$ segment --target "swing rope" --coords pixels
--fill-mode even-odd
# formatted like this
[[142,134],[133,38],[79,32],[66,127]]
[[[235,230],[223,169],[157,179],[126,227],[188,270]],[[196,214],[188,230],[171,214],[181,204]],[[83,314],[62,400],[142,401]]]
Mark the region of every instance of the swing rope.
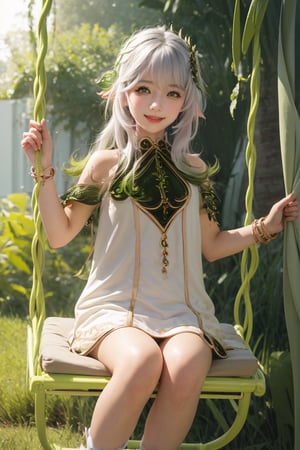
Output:
[[[233,20],[232,43],[233,69],[238,81],[240,82],[243,80],[239,74],[239,68],[241,61],[241,52],[245,56],[252,41],[252,70],[250,82],[250,105],[247,123],[247,138],[248,140],[245,155],[246,164],[248,171],[248,185],[245,197],[245,216],[244,225],[250,225],[253,217],[254,182],[256,163],[256,148],[254,139],[256,118],[259,103],[260,83],[260,62],[261,58],[260,39],[260,33],[261,27],[268,3],[268,0],[253,0],[250,5],[244,27],[241,45],[240,26],[240,0],[236,0]],[[253,245],[243,251],[241,261],[241,284],[236,296],[234,307],[234,317],[235,323],[239,324],[239,330],[243,336],[248,345],[251,338],[253,326],[253,313],[250,294],[250,284],[251,280],[255,274],[259,264],[258,245]],[[244,311],[241,311],[242,298],[244,298]],[[242,324],[240,318],[243,314],[244,319]]]
[[[34,373],[40,373],[39,356],[40,339],[45,315],[45,309],[43,283],[44,255],[46,240],[45,233],[42,224],[38,203],[38,199],[41,186],[41,181],[40,176],[42,170],[41,163],[42,147],[36,155],[35,167],[38,181],[34,187],[31,201],[33,213],[33,218],[35,226],[35,231],[32,242],[31,251],[33,264],[32,285],[30,300],[29,314],[31,319],[33,338],[33,346],[32,350],[34,365]],[[39,51],[36,63],[36,72],[34,84],[34,101],[35,103],[33,115],[35,120],[39,122],[45,117],[46,109],[46,102],[45,98],[46,92],[47,82],[45,66],[45,59],[48,47],[47,18],[51,8],[52,0],[43,0],[43,5],[38,24],[38,33]]]

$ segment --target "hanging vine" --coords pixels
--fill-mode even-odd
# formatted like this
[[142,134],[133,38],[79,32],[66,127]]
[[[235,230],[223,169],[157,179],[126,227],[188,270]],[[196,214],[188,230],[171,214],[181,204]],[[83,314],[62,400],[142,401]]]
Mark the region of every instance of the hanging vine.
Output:
[[[233,20],[232,43],[233,70],[239,82],[243,82],[240,72],[241,54],[246,55],[252,43],[252,70],[250,80],[250,106],[247,123],[247,137],[248,141],[245,155],[248,172],[248,186],[245,198],[245,206],[246,212],[244,225],[251,224],[253,217],[254,180],[256,164],[256,149],[254,137],[256,118],[259,103],[260,87],[260,69],[261,59],[260,36],[261,27],[268,3],[268,0],[252,0],[250,5],[241,38],[240,0],[236,0]],[[259,262],[258,249],[256,244],[243,251],[241,263],[241,285],[236,297],[234,312],[234,318],[236,323],[241,323],[240,318],[241,301],[243,296],[245,309],[244,314],[244,320],[241,326],[241,332],[243,333],[245,341],[249,343],[252,333],[253,322],[252,318],[253,314],[250,296],[250,283],[258,267]]]
[[[45,310],[43,284],[42,280],[44,265],[44,252],[46,239],[41,220],[38,203],[38,199],[41,186],[41,181],[35,184],[32,195],[32,203],[33,217],[35,225],[35,233],[33,238],[31,251],[33,263],[32,286],[29,312],[32,325],[33,339],[33,361],[35,361],[35,365],[34,369],[35,373],[39,373],[39,358],[38,356],[40,344],[40,338],[45,315]],[[43,0],[43,5],[38,24],[38,41],[39,49],[36,62],[36,72],[34,84],[34,100],[35,102],[33,116],[36,121],[40,121],[46,116],[46,101],[45,99],[47,84],[45,65],[45,61],[48,45],[47,20],[52,4],[52,0]],[[37,179],[40,179],[41,167],[41,160],[42,148],[37,152],[35,164]]]

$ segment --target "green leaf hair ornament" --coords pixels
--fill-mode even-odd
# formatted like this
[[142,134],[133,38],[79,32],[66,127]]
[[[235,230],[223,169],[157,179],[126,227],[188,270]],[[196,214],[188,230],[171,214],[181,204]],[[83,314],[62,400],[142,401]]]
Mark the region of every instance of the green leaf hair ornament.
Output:
[[100,92],[97,94],[102,98],[107,99],[109,96],[111,88],[117,77],[117,73],[115,69],[111,70],[109,70],[104,73],[99,80],[96,81],[97,86],[100,88]]
[[[197,49],[196,44],[192,44],[190,36],[183,36],[182,33],[182,29],[180,29],[178,33],[177,33],[180,38],[183,39],[189,51],[190,55],[190,60],[189,58],[190,66],[190,70],[192,78],[198,90],[201,91],[203,90],[203,86],[201,80],[199,72],[199,67],[197,61],[198,57],[198,53]],[[171,26],[170,31],[175,32]]]
[[193,80],[198,90],[202,91],[202,84],[199,75],[199,70],[197,62],[198,55],[197,48],[195,44],[193,45],[189,36],[185,36],[184,39],[181,35],[181,31],[180,29],[179,35],[185,42],[189,50],[190,54],[190,69],[192,77]]

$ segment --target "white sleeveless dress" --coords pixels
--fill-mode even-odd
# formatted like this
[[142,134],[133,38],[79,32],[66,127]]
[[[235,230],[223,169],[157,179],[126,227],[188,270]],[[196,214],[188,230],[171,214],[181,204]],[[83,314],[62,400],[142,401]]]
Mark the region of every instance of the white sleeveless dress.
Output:
[[162,273],[161,231],[150,217],[137,206],[135,201],[130,197],[122,201],[113,199],[108,192],[102,200],[91,271],[86,285],[75,307],[75,325],[70,341],[71,350],[86,355],[99,339],[112,330],[122,327],[136,327],[156,338],[165,338],[184,331],[189,331],[202,335],[203,331],[221,341],[219,322],[215,316],[214,306],[205,289],[202,270],[200,216],[199,212],[200,196],[198,187],[190,184],[190,195],[184,207],[171,222],[167,231],[168,251],[168,264],[166,273]]

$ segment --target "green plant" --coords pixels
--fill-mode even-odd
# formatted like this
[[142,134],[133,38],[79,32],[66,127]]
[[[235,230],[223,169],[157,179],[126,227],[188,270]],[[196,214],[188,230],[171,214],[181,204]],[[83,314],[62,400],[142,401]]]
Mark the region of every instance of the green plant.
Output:
[[[11,194],[6,198],[0,199],[1,214],[0,231],[0,314],[27,317],[28,313],[28,302],[31,290],[32,261],[31,256],[31,245],[34,229],[33,219],[29,212],[29,197],[25,194]],[[83,230],[71,244],[63,248],[56,250],[46,248],[45,258],[44,281],[47,314],[60,315],[73,315],[73,307],[85,282],[75,276],[87,257],[91,244],[91,239],[89,227],[83,229]]]
[[272,406],[275,412],[278,430],[280,445],[283,450],[288,450],[294,447],[293,442],[294,411],[293,404],[293,381],[291,361],[290,353],[287,351],[283,352],[275,352],[271,353],[270,358],[269,370],[270,388],[272,399]]
[[[19,425],[15,426],[0,426],[0,448],[8,450],[42,450],[35,427],[33,426],[23,426]],[[69,426],[60,427],[58,428],[48,428],[48,432],[53,441],[60,443],[63,448],[72,446],[77,449],[82,441],[84,443],[83,432],[75,432]]]
[[6,198],[0,199],[0,215],[1,219],[0,224],[0,311],[3,313],[16,313],[25,306],[28,310],[28,305],[24,298],[28,301],[30,292],[30,282],[31,268],[30,247],[34,229],[32,219],[28,212],[28,199],[27,194],[11,194]]
[[32,421],[33,409],[33,402],[32,398],[28,393],[26,387],[26,324],[20,319],[9,319],[0,317],[0,339],[2,343],[0,350],[0,379],[3,380],[0,385],[0,424],[27,424]]
[[[22,425],[26,427],[34,423],[33,396],[27,391],[26,362],[26,344],[27,322],[19,318],[10,318],[0,317],[0,337],[2,344],[0,350],[0,379],[4,381],[0,385],[0,426]],[[85,425],[89,423],[95,399],[79,398],[66,398],[53,396],[47,403],[47,409],[48,423],[50,427],[55,427],[63,425],[72,430],[82,432]]]

